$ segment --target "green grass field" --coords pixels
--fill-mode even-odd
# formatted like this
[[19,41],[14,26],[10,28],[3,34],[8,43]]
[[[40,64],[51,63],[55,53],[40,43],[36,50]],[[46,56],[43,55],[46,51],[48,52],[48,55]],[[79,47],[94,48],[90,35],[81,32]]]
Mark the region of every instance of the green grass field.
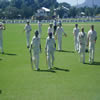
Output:
[[[79,23],[79,27],[84,26],[85,28],[85,32],[86,32],[90,29],[90,25],[93,24],[95,25],[95,28],[98,34],[98,39],[96,44],[95,55],[95,61],[94,65],[89,65],[88,58],[89,58],[89,54],[87,52],[86,57],[86,64],[83,64],[79,62],[79,57],[78,53],[74,53],[74,42],[72,33],[74,25],[75,24],[71,23],[69,24],[65,24],[63,25],[65,32],[67,32],[68,37],[67,38],[63,37],[63,50],[67,51],[65,52],[60,52],[56,51],[55,54],[55,62],[54,67],[57,67],[51,72],[47,71],[48,67],[46,64],[46,59],[44,51],[46,38],[47,36],[47,29],[48,25],[46,24],[43,25],[43,33],[41,41],[42,47],[42,52],[40,55],[40,67],[41,71],[37,72],[38,71],[32,71],[30,62],[30,58],[29,51],[26,47],[26,37],[24,31],[23,33],[24,24],[8,24],[6,25],[6,29],[3,33],[4,43],[4,50],[5,54],[4,55],[0,54],[0,100],[100,100],[100,43],[100,23]],[[35,29],[37,29],[37,25],[33,24],[32,26],[32,30],[31,37],[32,38]]]

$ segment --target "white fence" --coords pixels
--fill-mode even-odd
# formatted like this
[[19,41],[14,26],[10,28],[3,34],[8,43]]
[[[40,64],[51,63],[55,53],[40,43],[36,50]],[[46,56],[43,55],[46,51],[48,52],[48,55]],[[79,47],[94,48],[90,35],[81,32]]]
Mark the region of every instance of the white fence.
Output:
[[[62,19],[62,21],[61,19],[62,23],[70,23],[73,22],[71,23],[76,22],[74,23],[79,22],[100,22],[100,19]],[[28,21],[26,20],[5,20],[4,22],[8,24],[13,24],[11,23],[16,24],[16,23],[19,24],[17,23],[22,24],[20,23],[24,24]],[[43,20],[40,22],[45,23],[53,23],[53,20]],[[38,20],[29,20],[31,24],[33,23],[34,24],[38,22]]]

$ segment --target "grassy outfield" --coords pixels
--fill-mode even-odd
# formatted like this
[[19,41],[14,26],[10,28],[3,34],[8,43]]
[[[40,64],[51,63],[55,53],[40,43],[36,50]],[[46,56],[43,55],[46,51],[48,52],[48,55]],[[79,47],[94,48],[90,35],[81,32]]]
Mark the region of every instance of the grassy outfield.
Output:
[[[100,100],[100,37],[100,23],[79,23],[79,27],[84,26],[86,32],[90,29],[90,25],[93,24],[95,25],[95,28],[98,34],[98,39],[96,44],[95,55],[95,64],[93,65],[89,65],[88,59],[89,57],[87,52],[86,57],[86,64],[83,64],[79,62],[79,56],[78,54],[74,52],[74,42],[72,33],[74,25],[75,24],[71,23],[69,24],[65,24],[63,25],[65,32],[67,32],[68,37],[63,37],[63,50],[65,50],[65,52],[60,52],[56,51],[55,54],[55,62],[54,67],[57,67],[52,72],[48,72],[47,70],[48,68],[46,64],[46,59],[44,51],[45,45],[45,40],[47,36],[47,29],[48,25],[46,24],[43,25],[43,33],[41,41],[42,47],[42,52],[40,55],[40,67],[41,71],[37,72],[38,71],[32,71],[30,62],[30,58],[29,51],[26,47],[26,37],[24,32],[23,31],[24,24],[10,24],[6,25],[6,29],[7,28],[4,32],[4,50],[5,54],[4,55],[0,54],[0,100]],[[33,35],[33,30],[37,29],[37,25],[33,24],[32,28],[31,39]]]

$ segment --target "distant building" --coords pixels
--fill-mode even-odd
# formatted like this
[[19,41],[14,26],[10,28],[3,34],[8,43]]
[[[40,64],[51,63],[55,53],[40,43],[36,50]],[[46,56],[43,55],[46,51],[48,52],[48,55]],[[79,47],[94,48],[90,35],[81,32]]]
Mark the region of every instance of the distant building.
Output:
[[43,7],[40,9],[38,9],[36,14],[35,15],[36,18],[39,18],[42,19],[40,18],[44,19],[49,17],[50,15],[50,9]]

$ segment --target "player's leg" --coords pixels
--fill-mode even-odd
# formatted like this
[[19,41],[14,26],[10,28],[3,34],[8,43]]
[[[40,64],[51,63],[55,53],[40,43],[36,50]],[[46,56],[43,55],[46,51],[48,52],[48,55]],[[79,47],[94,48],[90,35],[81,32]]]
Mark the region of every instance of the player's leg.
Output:
[[47,53],[47,57],[48,65],[48,69],[51,69],[51,64],[50,57],[50,53]]
[[78,38],[74,37],[74,46],[76,52],[77,50],[77,39]]
[[79,51],[79,39],[77,37],[76,42],[76,50]]
[[85,50],[83,53],[83,65],[85,62]]
[[60,36],[58,39],[58,50],[62,50],[62,38]]
[[89,62],[91,65],[92,61],[92,49],[90,47],[89,52]]
[[30,42],[30,32],[28,32],[27,34],[26,32],[27,44],[27,48],[29,48]]
[[34,52],[33,55],[32,59],[35,66],[36,68],[36,54]]
[[52,67],[54,64],[54,53],[53,51],[51,57],[52,55]]
[[39,67],[39,54],[40,53],[36,54],[36,69],[37,71],[40,70]]
[[93,45],[92,52],[92,64],[94,62],[94,58],[95,50],[95,45]]
[[92,59],[92,46],[90,41],[89,43],[89,62],[91,65],[92,61],[91,62]]

